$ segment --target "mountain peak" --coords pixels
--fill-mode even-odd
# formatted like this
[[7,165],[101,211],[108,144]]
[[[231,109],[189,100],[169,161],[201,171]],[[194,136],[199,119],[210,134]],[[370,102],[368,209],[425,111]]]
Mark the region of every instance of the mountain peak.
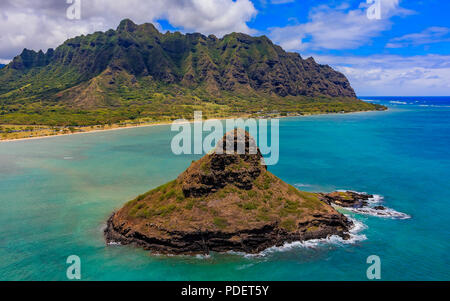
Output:
[[236,128],[228,132],[227,132],[219,142],[213,152],[219,154],[224,154],[235,156],[243,155],[246,156],[256,155],[258,158],[262,158],[261,152],[257,146],[255,141],[253,137],[245,130],[240,128]]
[[117,28],[117,31],[124,31],[133,32],[137,29],[138,25],[135,24],[132,20],[128,19],[123,19],[125,20],[122,20]]
[[235,129],[225,134],[221,141],[217,145],[213,152],[209,153],[201,159],[193,163],[179,178],[182,183],[182,189],[185,196],[195,196],[197,197],[215,192],[227,185],[233,185],[241,189],[248,190],[252,189],[254,180],[268,168],[265,165],[260,151],[256,145],[255,140],[251,137],[249,133],[241,129]]

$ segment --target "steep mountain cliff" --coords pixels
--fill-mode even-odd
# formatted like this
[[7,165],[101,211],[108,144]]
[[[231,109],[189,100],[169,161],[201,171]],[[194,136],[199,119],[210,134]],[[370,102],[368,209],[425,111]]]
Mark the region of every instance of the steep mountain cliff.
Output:
[[[367,110],[376,109],[374,105],[366,104],[357,100],[355,93],[345,76],[328,66],[317,64],[313,58],[303,59],[298,53],[288,53],[265,37],[253,37],[239,33],[232,33],[220,39],[212,35],[206,36],[197,33],[184,35],[178,32],[161,34],[152,24],[135,25],[131,20],[123,20],[117,29],[71,38],[54,50],[36,52],[26,49],[8,65],[0,70],[0,113],[6,121],[17,122],[31,120],[43,123],[38,114],[52,116],[73,114],[73,110],[82,111],[84,118],[74,119],[75,123],[88,124],[146,117],[154,118],[163,115],[170,117],[182,117],[183,113],[191,113],[187,106],[208,104],[211,112],[223,110],[228,113],[257,112],[263,109],[291,112],[311,112],[311,107],[303,104],[316,101],[315,109],[322,112]],[[167,105],[184,105],[174,110]],[[28,118],[21,118],[24,113]]]

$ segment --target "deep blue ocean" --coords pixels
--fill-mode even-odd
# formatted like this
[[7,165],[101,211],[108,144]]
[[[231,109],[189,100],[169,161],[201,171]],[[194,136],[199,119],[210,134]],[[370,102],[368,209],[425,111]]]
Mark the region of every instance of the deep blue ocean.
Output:
[[174,156],[170,149],[170,142],[174,134],[167,125],[14,142],[0,143],[0,280],[66,280],[67,257],[74,254],[81,258],[82,280],[366,280],[367,257],[374,254],[381,258],[381,280],[450,280],[450,97],[360,97],[365,100],[388,105],[389,111],[285,118],[280,119],[280,162],[268,169],[285,181],[303,190],[330,192],[340,188],[376,194],[382,205],[407,215],[406,219],[386,218],[345,211],[357,224],[350,242],[335,239],[292,244],[268,250],[254,257],[241,254],[213,254],[208,257],[172,256],[158,256],[131,246],[105,245],[102,231],[110,214],[135,196],[175,178],[198,156]]

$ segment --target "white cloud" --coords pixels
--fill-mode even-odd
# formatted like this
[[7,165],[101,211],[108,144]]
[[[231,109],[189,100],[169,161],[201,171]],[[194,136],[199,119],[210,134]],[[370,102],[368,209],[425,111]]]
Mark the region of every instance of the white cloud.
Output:
[[181,28],[186,31],[192,31],[221,36],[226,33],[237,31],[247,33],[255,32],[246,24],[258,13],[250,0],[129,0],[82,0],[81,20],[67,20],[66,15],[66,10],[69,6],[65,0],[42,0],[38,1],[26,0],[1,0],[0,5],[0,60],[8,60],[20,53],[23,48],[27,48],[36,50],[56,47],[68,38],[97,31],[116,28],[121,19],[129,18],[137,23],[154,22],[160,19],[167,19],[173,26]]
[[71,22],[63,18],[57,19],[53,19],[46,16],[16,11],[2,11],[0,15],[0,60],[7,60],[19,54],[23,48],[40,49],[45,49],[57,46],[69,37],[87,33],[93,31],[97,24],[80,23],[75,25]]
[[446,42],[450,41],[450,28],[446,27],[430,27],[419,33],[414,33],[391,39],[389,43],[385,46],[388,48],[400,48],[412,46],[427,45],[434,43]]
[[379,20],[370,20],[367,16],[367,5],[361,4],[359,8],[354,9],[350,9],[348,4],[343,4],[336,7],[332,7],[325,5],[321,5],[312,9],[309,14],[309,21],[302,24],[291,25],[284,27],[276,27],[270,29],[270,37],[284,48],[288,50],[306,50],[331,49],[335,50],[350,49],[355,49],[362,45],[369,43],[372,38],[378,36],[384,31],[389,30],[392,24],[389,19],[395,15],[402,15],[411,13],[413,12],[400,8],[399,4],[399,0],[381,0],[381,14],[382,18]]
[[324,64],[329,64],[346,75],[358,95],[365,95],[376,96],[380,95],[399,96],[419,96],[450,95],[450,55],[433,55],[428,55],[407,56],[391,55],[375,55],[367,57],[357,56],[327,56],[313,55],[318,62]]
[[207,34],[215,34],[219,36],[232,32],[236,32],[251,33],[256,32],[248,27],[246,23],[255,16],[257,12],[253,5],[250,1],[246,0],[228,1],[230,0],[192,0],[191,6],[185,7],[175,6],[168,10],[166,14],[169,21],[172,25],[182,27],[188,30],[198,31]]
[[163,18],[167,19],[174,27],[181,27],[188,31],[194,31],[221,36],[226,33],[237,31],[248,33],[253,31],[245,24],[254,17],[257,12],[253,4],[250,0],[156,0],[149,1],[141,0],[129,0],[125,1],[117,0],[92,0],[83,5],[83,11],[88,18],[97,18],[100,16],[109,16],[108,20],[116,25],[122,18],[129,18],[138,23],[153,21]]

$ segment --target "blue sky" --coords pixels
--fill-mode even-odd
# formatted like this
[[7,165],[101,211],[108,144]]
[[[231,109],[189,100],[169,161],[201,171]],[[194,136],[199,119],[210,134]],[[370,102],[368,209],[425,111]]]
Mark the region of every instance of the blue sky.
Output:
[[[374,20],[370,22],[387,24],[378,31],[370,32],[365,41],[357,46],[350,45],[342,49],[324,48],[317,51],[321,53],[343,55],[349,54],[356,55],[387,54],[414,55],[421,55],[430,53],[441,54],[449,54],[450,48],[450,1],[442,0],[410,1],[387,1],[381,0],[381,20]],[[269,36],[273,27],[284,27],[311,22],[311,17],[315,14],[314,10],[322,6],[330,8],[326,13],[328,17],[342,13],[347,14],[351,11],[358,10],[366,10],[360,5],[368,6],[365,0],[341,1],[317,0],[279,1],[285,4],[272,4],[278,1],[255,1],[255,6],[260,12],[248,25]],[[423,44],[416,45],[412,44],[399,48],[385,47],[394,39],[410,34],[415,34],[423,32],[432,27],[446,28],[446,34],[430,36]],[[395,8],[383,9],[384,2],[399,3]],[[328,28],[332,33],[334,23],[330,23]],[[350,40],[353,33],[348,29]]]
[[65,0],[20,1],[4,0],[0,4],[0,62],[8,62],[24,48],[45,49],[55,47],[69,37],[115,27],[122,18],[130,18],[137,23],[153,22],[162,30],[179,30],[183,32],[198,32],[220,36],[233,31],[244,32],[253,35],[266,35],[286,50],[298,52],[304,57],[313,56],[318,63],[330,65],[342,72],[349,78],[358,95],[363,96],[390,95],[416,96],[423,95],[450,95],[450,17],[450,0],[371,0],[380,2],[381,18],[369,20],[367,10],[372,5],[363,0],[154,0],[82,0],[81,20],[66,20],[67,5]]
[[[380,0],[381,20],[365,20],[370,5],[364,0],[342,1],[332,0],[300,0],[296,1],[282,0],[274,1],[262,0],[253,2],[258,14],[247,23],[253,35],[267,35],[286,50],[298,52],[304,57],[312,56],[320,63],[329,64],[346,74],[357,92],[359,96],[392,95],[410,96],[427,95],[450,95],[449,75],[450,59],[450,1],[440,0],[414,1]],[[175,30],[183,29],[171,26],[166,20],[160,20],[164,29]]]
[[[346,74],[359,95],[450,95],[450,1],[443,0],[409,1],[395,1],[385,0],[381,1],[381,20],[364,20],[362,11],[367,11],[366,1],[336,1],[303,0],[280,4],[274,4],[269,1],[255,2],[256,7],[262,12],[248,26],[263,32],[286,47],[305,55],[312,55],[321,63],[328,63]],[[305,45],[296,46],[289,43],[303,34]],[[326,26],[329,31],[322,29],[321,25]],[[334,42],[326,42],[327,37]],[[334,41],[333,34],[338,35]]]

